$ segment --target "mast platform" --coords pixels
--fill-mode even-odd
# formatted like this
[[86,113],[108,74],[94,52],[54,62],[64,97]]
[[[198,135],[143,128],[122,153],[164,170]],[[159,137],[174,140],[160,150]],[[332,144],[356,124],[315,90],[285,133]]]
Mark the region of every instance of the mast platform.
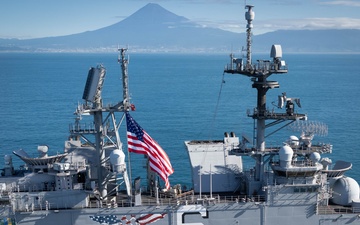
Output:
[[283,121],[290,120],[306,120],[307,118],[306,114],[292,113],[276,113],[272,111],[267,111],[263,114],[261,114],[256,110],[254,110],[253,114],[250,114],[249,110],[248,113],[248,117],[253,117],[251,118],[256,119],[275,120],[279,120]]
[[224,70],[225,73],[234,74],[239,74],[244,75],[250,77],[256,77],[265,75],[278,74],[284,74],[288,72],[288,68],[284,61],[280,61],[279,59],[275,59],[274,61],[266,60],[257,60],[257,64],[243,65],[243,60],[241,59],[234,58],[232,54],[230,55],[231,59],[231,63],[226,65],[225,69]]
[[[272,147],[266,147],[264,151],[260,151],[255,148],[247,148],[243,149],[239,148],[235,148],[230,151],[232,155],[233,154],[239,156],[249,156],[258,154],[267,155],[278,155],[278,151],[280,150],[281,146],[276,146]],[[310,154],[314,152],[323,153],[331,153],[332,151],[332,145],[328,144],[323,144],[319,143],[321,144],[314,144],[310,147],[298,146],[292,146],[295,155],[296,154],[301,155],[306,154]]]

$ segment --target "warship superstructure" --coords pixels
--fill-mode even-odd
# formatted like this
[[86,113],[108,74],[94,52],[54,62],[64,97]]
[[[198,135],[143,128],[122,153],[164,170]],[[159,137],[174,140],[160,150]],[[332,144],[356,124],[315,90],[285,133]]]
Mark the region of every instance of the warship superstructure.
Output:
[[[350,162],[338,161],[333,163],[331,159],[322,156],[332,152],[332,144],[313,142],[315,135],[326,135],[327,127],[324,123],[310,121],[306,114],[297,113],[296,107],[301,107],[299,98],[288,97],[284,91],[278,98],[276,109],[269,109],[266,104],[266,92],[279,86],[279,82],[267,79],[274,74],[285,75],[288,71],[288,66],[282,58],[282,47],[277,44],[271,46],[270,59],[253,62],[251,51],[253,22],[255,15],[252,5],[247,5],[245,16],[247,23],[247,35],[246,58],[237,58],[231,53],[229,64],[225,66],[224,73],[237,74],[250,78],[253,88],[257,90],[257,104],[253,110],[248,110],[247,116],[254,121],[253,138],[239,137],[233,132],[225,132],[222,140],[193,140],[185,142],[191,166],[193,187],[190,191],[182,190],[179,184],[171,186],[167,179],[173,171],[165,153],[129,115],[136,108],[130,101],[128,83],[128,61],[125,48],[119,49],[119,62],[121,66],[123,87],[123,99],[114,105],[103,105],[102,90],[107,69],[100,65],[89,70],[83,96],[84,103],[77,106],[75,123],[69,126],[70,136],[65,142],[64,153],[48,157],[48,146],[38,146],[38,157],[30,157],[23,149],[12,152],[26,164],[19,169],[15,169],[12,162],[12,156],[6,155],[0,179],[1,220],[0,224],[24,224],[28,225],[67,224],[75,225],[92,224],[209,224],[281,225],[286,224],[360,224],[360,209],[359,186],[355,180],[344,175],[352,166]],[[147,161],[147,186],[143,187],[140,180],[129,176],[127,151],[123,146],[127,146],[134,152],[144,154]],[[299,132],[299,136],[291,135],[278,146],[266,146],[266,138],[284,127],[290,127],[292,131]],[[118,131],[125,120],[127,124],[128,144],[124,145]],[[253,162],[250,169],[245,169],[243,161],[246,157]],[[267,128],[275,128],[274,132],[266,133]],[[84,123],[85,117],[93,119],[88,123]],[[164,185],[160,184],[158,176],[164,180]]]

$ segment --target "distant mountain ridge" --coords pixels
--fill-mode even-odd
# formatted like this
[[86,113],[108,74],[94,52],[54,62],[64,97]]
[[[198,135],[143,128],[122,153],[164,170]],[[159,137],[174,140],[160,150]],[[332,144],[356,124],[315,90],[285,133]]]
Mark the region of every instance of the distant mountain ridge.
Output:
[[[241,49],[245,44],[245,33],[241,34],[214,28],[203,27],[191,21],[186,18],[175,14],[154,3],[149,3],[125,19],[117,23],[97,30],[64,36],[40,38],[24,40],[14,39],[0,39],[0,51],[54,51],[79,52],[108,51],[116,49],[118,44],[127,45],[134,51],[145,52],[229,52],[233,49]],[[269,52],[272,44],[281,44],[285,52],[360,52],[360,46],[357,41],[360,40],[360,30],[280,30],[259,35],[253,36],[253,52]]]
[[314,52],[337,53],[335,52],[352,53],[360,53],[360,47],[359,42],[360,34],[360,30],[350,29],[330,29],[328,30],[280,30],[268,33],[254,37],[254,40],[260,49],[264,49],[265,45],[269,46],[268,45],[275,42],[281,44],[284,50],[288,52],[310,52],[308,53]]

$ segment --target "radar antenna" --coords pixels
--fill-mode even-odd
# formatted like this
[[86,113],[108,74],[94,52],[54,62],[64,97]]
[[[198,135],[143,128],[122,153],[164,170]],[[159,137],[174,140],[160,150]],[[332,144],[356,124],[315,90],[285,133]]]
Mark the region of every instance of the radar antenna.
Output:
[[317,121],[300,120],[296,121],[290,125],[289,124],[289,129],[293,130],[291,131],[296,131],[301,132],[308,135],[313,135],[315,134],[321,136],[327,136],[328,134],[328,126],[324,123]]

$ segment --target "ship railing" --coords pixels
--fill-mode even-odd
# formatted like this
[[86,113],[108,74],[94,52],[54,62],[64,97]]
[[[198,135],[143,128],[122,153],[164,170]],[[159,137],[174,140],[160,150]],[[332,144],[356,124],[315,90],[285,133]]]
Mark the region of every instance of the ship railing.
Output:
[[260,112],[256,106],[253,110],[249,109],[247,109],[247,113],[246,111],[248,117],[259,118],[264,118],[276,120],[282,120],[285,118],[289,119],[290,120],[295,120],[300,118],[300,119],[304,118],[304,116],[306,115],[295,112],[294,113],[290,115],[287,113],[282,113],[276,112],[274,108],[270,110],[268,109],[265,110],[265,112],[261,113]]
[[72,133],[95,133],[95,125],[92,123],[89,124],[85,123],[77,123],[73,124],[70,124],[69,127],[69,131]]
[[224,69],[224,71],[228,72],[229,73],[239,73],[244,71],[243,66],[243,64],[241,63],[230,63],[226,65]]
[[220,204],[221,203],[229,203],[234,202],[238,203],[253,202],[264,202],[265,200],[265,196],[261,195],[249,195],[251,196],[243,195],[239,195],[237,196],[224,196],[222,199],[220,195],[218,199]]
[[[47,192],[56,191],[55,188],[55,182],[42,182],[40,183],[31,185],[27,184],[19,185],[14,183],[8,187],[6,191],[1,192],[3,193],[20,192]],[[73,190],[85,190],[86,188],[85,183],[74,183],[72,187]]]
[[79,161],[77,162],[71,162],[70,165],[70,169],[73,170],[78,170],[86,168],[86,162],[84,161]]
[[[243,204],[251,202],[256,203],[265,201],[265,196],[259,195],[255,195],[249,196],[245,195],[229,196],[223,196],[217,195],[212,198],[208,196],[204,196],[200,198],[196,195],[191,195],[184,198],[167,198],[163,197],[156,200],[156,198],[149,198],[145,200],[142,200],[142,206],[175,206],[193,204],[201,204],[206,205],[210,204],[231,203],[236,203]],[[130,207],[128,200],[124,199],[116,201],[110,200],[101,204],[97,201],[90,201],[87,207],[83,206],[82,208],[104,208]],[[64,209],[64,207],[59,208],[56,204],[52,204],[46,201],[44,202],[32,204],[25,209],[25,211],[41,211],[45,210]]]
[[322,154],[323,153],[331,153],[332,151],[332,145],[330,144],[324,143],[318,142],[320,143],[312,143],[312,145],[311,146],[299,145],[292,145],[291,147],[293,148],[294,152],[299,154],[317,152]]
[[[76,123],[74,124],[69,124],[69,132],[73,134],[78,134],[76,133],[85,134],[94,134],[98,131],[96,131],[94,123]],[[114,128],[110,128],[109,124],[106,124],[104,128],[104,129],[107,133],[111,133],[115,132],[115,130]]]
[[[291,145],[289,146],[293,148],[294,152],[294,153],[302,155],[305,154],[310,154],[313,152],[317,152],[321,154],[327,153],[331,153],[332,151],[332,145],[330,144],[322,143],[318,142],[320,143],[313,144],[309,147],[310,146],[296,145]],[[237,154],[251,155],[254,154],[262,153],[260,150],[254,147],[240,147],[237,145],[236,145],[228,147],[231,149],[231,153],[236,155]],[[277,143],[267,142],[266,144],[266,148],[264,152],[265,153],[272,154],[277,153],[284,144],[282,143]]]
[[[36,202],[32,204],[28,205],[25,206],[25,209],[15,209],[15,211],[31,212],[40,211],[56,210],[65,209],[70,209],[73,207],[60,207],[56,204],[45,201],[40,203]],[[81,206],[77,208],[87,208],[84,206],[81,207]]]
[[360,213],[360,207],[348,207],[336,205],[318,205],[317,209],[317,213],[320,215],[338,214],[349,214]]
[[257,63],[251,66],[255,69],[255,71],[266,73],[268,72],[273,73],[286,73],[286,72],[288,69],[288,67],[285,61],[276,60],[272,61],[268,60],[257,60]]
[[[292,160],[291,163],[293,166],[300,167],[312,167],[316,165],[315,163],[309,160]],[[275,165],[280,165],[280,160],[276,160],[278,161],[274,161],[270,164]]]
[[[264,202],[266,197],[262,195],[253,195],[249,196],[245,195],[228,196],[216,195],[212,196],[206,195],[202,195],[201,197],[197,195],[189,195],[189,196],[178,198],[166,198],[162,197],[157,200],[154,198],[147,198],[146,200],[142,199],[142,205],[147,206],[159,205],[160,206],[173,205],[177,205],[200,204],[205,204],[203,205],[210,204],[231,203]],[[126,201],[125,200],[118,202],[118,206],[126,205]]]
[[273,62],[269,60],[257,60],[257,64],[252,64],[248,67],[246,68],[245,64],[240,60],[235,60],[231,63],[227,64],[226,65],[224,69],[227,73],[247,73],[252,74],[252,72],[260,73],[285,73],[288,71],[288,67],[285,63],[280,61],[278,62]]

